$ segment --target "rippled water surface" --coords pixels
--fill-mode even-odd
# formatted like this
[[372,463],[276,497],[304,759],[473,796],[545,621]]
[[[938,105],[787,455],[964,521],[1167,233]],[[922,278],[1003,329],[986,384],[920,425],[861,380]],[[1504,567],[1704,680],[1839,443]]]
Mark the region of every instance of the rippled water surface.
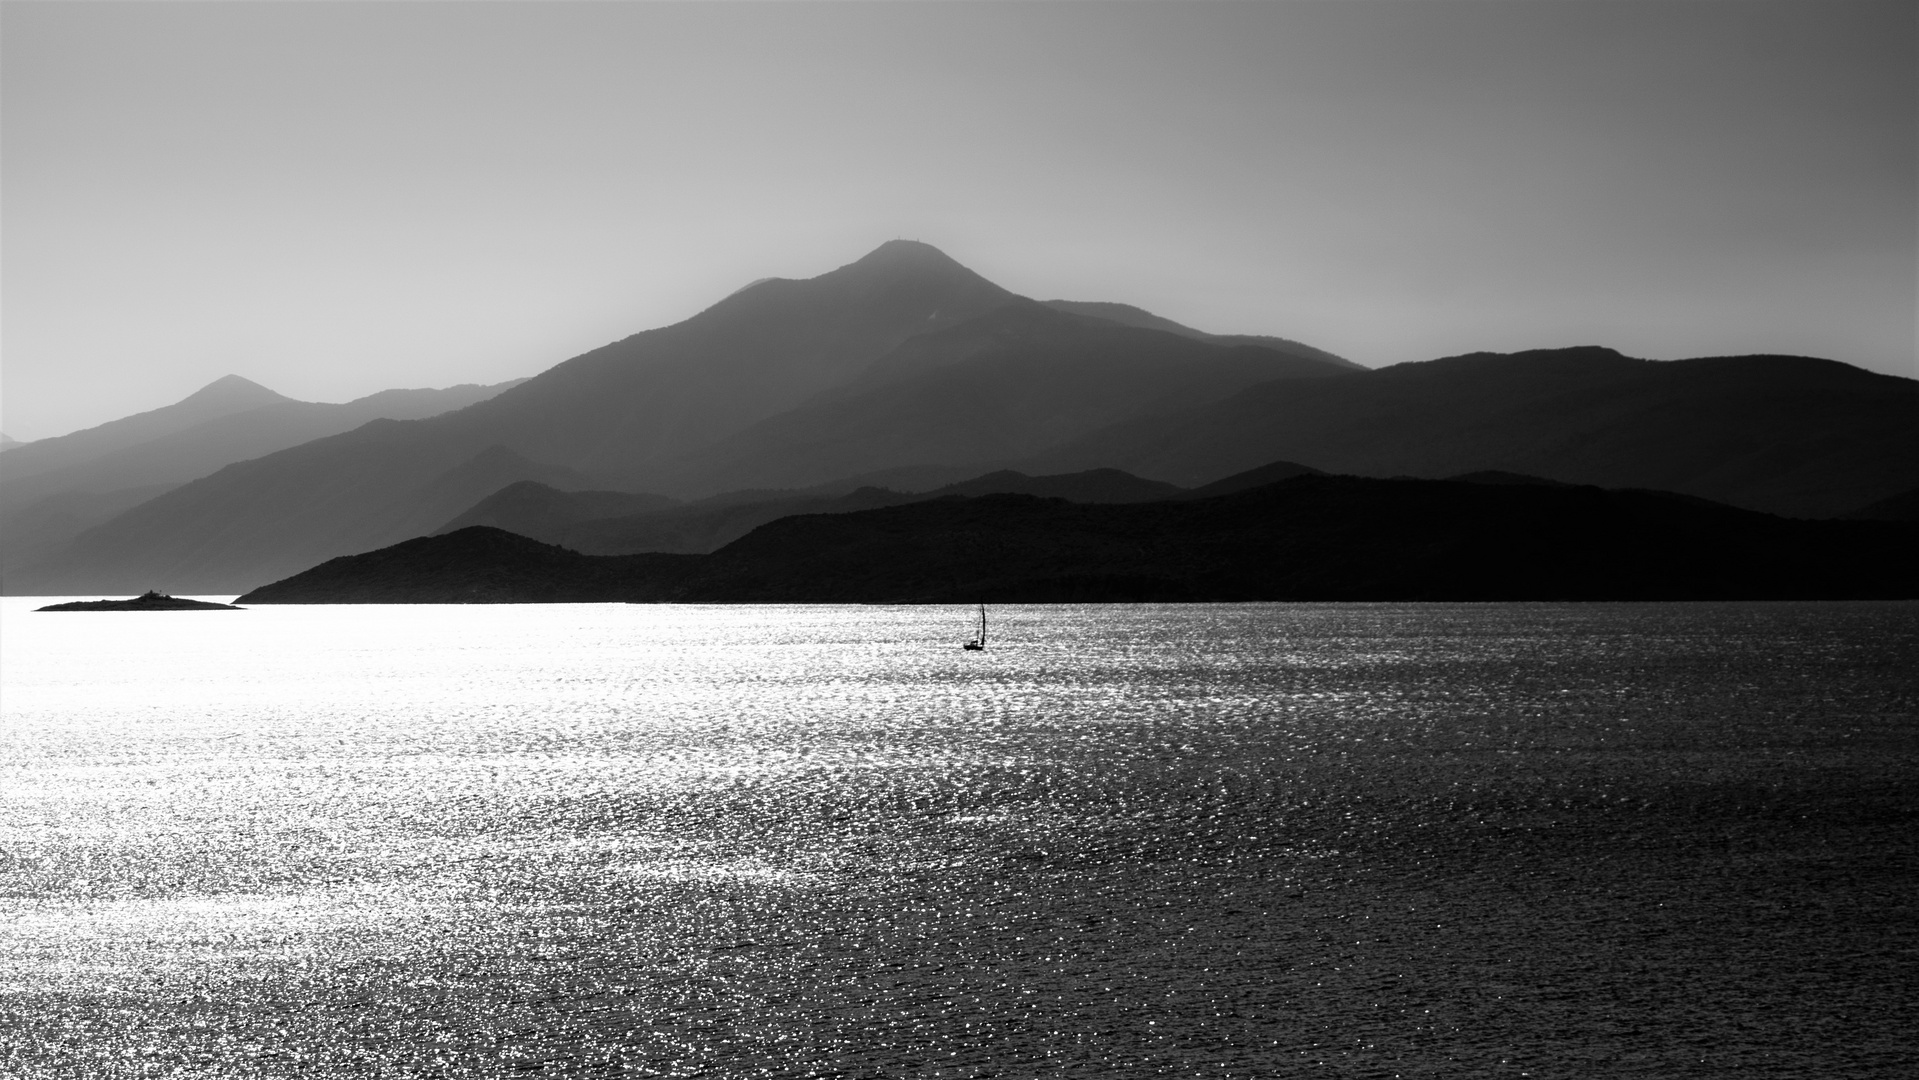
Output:
[[973,612],[943,608],[622,606],[262,608],[241,612],[38,614],[6,599],[0,667],[0,1075],[50,1076],[1647,1076],[1911,1076],[1919,990],[1919,605],[1151,606],[1000,608],[988,652],[961,652]]

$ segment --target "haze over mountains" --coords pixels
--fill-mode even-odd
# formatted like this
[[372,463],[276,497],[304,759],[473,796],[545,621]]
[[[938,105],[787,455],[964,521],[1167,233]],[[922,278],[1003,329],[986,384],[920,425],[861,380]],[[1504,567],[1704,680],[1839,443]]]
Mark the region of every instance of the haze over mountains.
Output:
[[[597,551],[711,550],[779,510],[872,507],[1000,469],[1043,476],[1124,469],[1127,483],[1195,486],[1281,459],[1336,473],[1441,477],[1494,469],[1601,487],[1665,489],[1776,514],[1833,517],[1919,487],[1919,384],[1821,360],[1765,356],[1653,363],[1595,348],[1457,357],[1372,371],[1285,338],[1208,335],[1122,304],[1027,300],[998,287],[925,244],[894,240],[853,263],[809,280],[759,280],[685,321],[609,344],[450,411],[351,424],[211,465],[191,479],[184,463],[153,483],[179,486],[96,512],[94,527],[7,553],[7,592],[239,592],[328,561],[462,524],[508,522]],[[30,443],[6,452],[6,485],[66,471],[63,492],[100,495],[74,481],[89,468],[121,478],[149,475],[105,462],[137,445],[98,435],[87,460],[43,467],[60,456]],[[251,400],[253,408],[197,418],[192,431],[284,406],[230,384],[194,408]],[[184,436],[142,417],[143,447]],[[28,472],[15,474],[12,459],[33,452]]]
[[403,420],[430,416],[482,400],[521,380],[487,386],[469,384],[442,389],[395,389],[336,404],[296,401],[238,376],[226,375],[177,403],[62,436],[12,445],[0,467],[0,565],[9,571],[55,550],[81,532],[170,489],[232,464],[381,419]]

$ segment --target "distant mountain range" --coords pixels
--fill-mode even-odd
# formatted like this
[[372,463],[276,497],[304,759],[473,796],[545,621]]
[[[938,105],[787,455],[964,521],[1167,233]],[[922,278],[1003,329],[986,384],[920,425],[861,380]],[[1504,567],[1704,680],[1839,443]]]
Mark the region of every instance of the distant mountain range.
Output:
[[1907,523],[1788,520],[1675,495],[1545,483],[1389,480],[1307,474],[1220,495],[1092,505],[1025,495],[952,496],[863,511],[786,516],[708,555],[589,556],[489,527],[473,526],[328,563],[239,597],[238,603],[767,602],[1051,602],[1317,600],[1919,599],[1919,566],[1911,558],[1919,528]]
[[411,423],[376,423],[235,465],[143,503],[74,539],[63,551],[8,574],[9,591],[127,590],[220,591],[272,580],[342,553],[378,547],[437,528],[465,506],[429,522],[421,505],[438,505],[456,474],[484,455],[508,455],[519,470],[492,470],[498,486],[567,469],[580,487],[698,497],[737,487],[784,487],[902,466],[978,464],[1035,452],[1103,426],[1172,406],[1194,406],[1264,381],[1345,376],[1351,365],[1259,345],[1225,344],[1063,312],[1009,293],[924,244],[897,240],[842,268],[808,280],[769,279],[744,288],[683,323],[639,334],[574,358],[475,406]]
[[[898,240],[811,280],[759,280],[682,323],[640,333],[559,364],[522,383],[439,414],[362,420],[182,475],[183,466],[143,490],[131,464],[100,485],[67,484],[40,519],[69,514],[27,546],[9,541],[6,592],[238,592],[342,556],[469,524],[506,525],[589,552],[711,552],[784,515],[902,507],[941,487],[1009,470],[1028,480],[1101,472],[1112,482],[1189,489],[1281,459],[1328,472],[1380,477],[1507,473],[1611,489],[1654,488],[1788,516],[1837,517],[1919,488],[1919,384],[1817,359],[1758,356],[1654,363],[1595,348],[1463,356],[1373,370],[1285,338],[1207,334],[1124,304],[1027,300],[998,287],[925,244]],[[240,385],[210,395],[193,430],[278,406]],[[119,445],[97,435],[86,468],[170,437],[145,419],[142,438]],[[9,449],[0,468],[0,509],[8,505],[13,460],[41,443]]]
[[384,391],[337,405],[293,400],[239,376],[228,375],[172,405],[66,435],[13,445],[0,462],[0,574],[9,574],[58,550],[80,533],[173,488],[233,464],[381,419],[406,420],[431,416],[483,400],[523,380],[486,386],[464,385],[443,389],[401,389]]

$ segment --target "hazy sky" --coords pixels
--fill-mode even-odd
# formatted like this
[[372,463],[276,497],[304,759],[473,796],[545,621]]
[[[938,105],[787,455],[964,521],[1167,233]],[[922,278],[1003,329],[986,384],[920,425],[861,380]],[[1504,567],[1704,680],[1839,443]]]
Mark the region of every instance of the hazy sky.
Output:
[[306,400],[530,375],[603,342],[686,317],[754,278],[821,274],[898,235],[926,240],[1004,286],[1034,297],[1127,301],[1207,330],[1283,334],[1375,366],[1469,351],[1597,343],[1656,358],[1763,351],[1817,354],[1904,376],[1915,372],[1919,4],[1717,2],[833,4],[424,3],[67,4],[1,4],[0,429],[20,439],[50,436],[170,402],[229,372]]

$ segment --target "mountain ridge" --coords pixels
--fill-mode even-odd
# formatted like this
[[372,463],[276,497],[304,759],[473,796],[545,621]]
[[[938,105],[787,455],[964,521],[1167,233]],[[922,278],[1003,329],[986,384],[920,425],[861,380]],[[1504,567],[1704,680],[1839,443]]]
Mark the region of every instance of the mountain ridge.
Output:
[[1343,379],[1257,386],[1193,410],[1124,422],[1018,464],[1021,468],[1065,471],[1099,464],[1182,485],[1276,459],[1307,461],[1324,470],[1357,475],[1439,477],[1483,470],[1510,471],[1576,484],[1668,490],[1786,516],[1830,517],[1919,484],[1919,382],[1878,374],[1831,360],[1767,355],[1662,361],[1633,358],[1598,346],[1504,354],[1481,352],[1383,368]]
[[1289,339],[1268,335],[1222,335],[1201,331],[1129,304],[1104,301],[1073,301],[1056,299],[1042,302],[1058,310],[1133,326],[1162,330],[1213,343],[1258,345],[1282,352],[1318,360],[1352,370],[1368,370],[1364,366],[1332,353]]
[[16,445],[0,465],[0,480],[25,478],[45,471],[75,465],[222,417],[267,405],[295,401],[241,376],[229,374],[209,383],[176,402],[62,435]]

